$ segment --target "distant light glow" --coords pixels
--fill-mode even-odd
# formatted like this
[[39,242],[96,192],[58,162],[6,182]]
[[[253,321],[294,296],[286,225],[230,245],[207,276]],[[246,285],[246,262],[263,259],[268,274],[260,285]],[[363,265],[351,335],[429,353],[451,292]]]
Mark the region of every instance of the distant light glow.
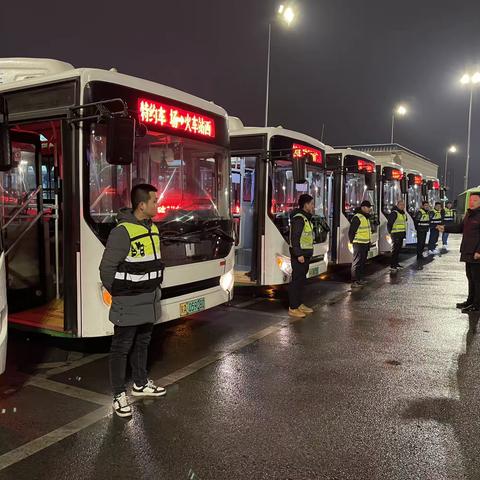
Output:
[[476,72],[471,78],[471,82],[475,84],[480,82],[480,72]]
[[284,11],[282,16],[283,16],[284,21],[289,25],[291,24],[295,17],[295,14],[292,8],[291,7],[287,7]]
[[432,188],[435,190],[439,190],[440,188],[440,184],[438,180],[434,180],[432,184]]
[[455,145],[451,145],[453,146],[450,146],[448,151],[451,153],[456,153],[457,151],[457,147]]
[[278,9],[278,13],[281,15],[284,11],[285,10],[285,6],[282,4],[281,4]]
[[466,74],[465,74],[461,77],[460,82],[465,85],[466,84],[470,83],[470,75]]
[[398,105],[396,112],[397,114],[402,116],[406,114],[407,112],[407,110],[405,106],[404,105],[400,105],[399,107]]

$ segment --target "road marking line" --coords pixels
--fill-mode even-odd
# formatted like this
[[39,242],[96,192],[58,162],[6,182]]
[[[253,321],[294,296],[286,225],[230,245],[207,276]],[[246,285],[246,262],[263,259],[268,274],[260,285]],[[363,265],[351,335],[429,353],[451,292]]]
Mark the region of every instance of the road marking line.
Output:
[[77,360],[71,362],[67,365],[55,368],[49,369],[48,371],[36,376],[45,377],[49,377],[60,374],[73,369],[87,364],[108,356],[108,353],[104,353],[102,354],[94,354],[88,355]]
[[33,377],[27,381],[26,385],[28,385],[58,393],[78,399],[101,405],[106,405],[110,404],[112,400],[109,396],[75,386],[39,377]]

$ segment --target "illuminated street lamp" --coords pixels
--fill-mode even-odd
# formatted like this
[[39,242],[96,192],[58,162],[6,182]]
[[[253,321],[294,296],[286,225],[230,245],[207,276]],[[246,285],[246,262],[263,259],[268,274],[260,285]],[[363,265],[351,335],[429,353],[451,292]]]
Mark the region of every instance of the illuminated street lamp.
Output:
[[407,111],[407,108],[403,105],[399,105],[392,113],[391,135],[391,142],[393,145],[394,141],[394,134],[395,116],[397,115],[402,116],[406,115]]
[[446,151],[445,159],[444,176],[444,183],[446,190],[447,188],[447,175],[448,157],[449,153],[453,153],[452,154],[457,152],[457,148],[455,145],[451,145]]
[[473,94],[474,88],[476,84],[480,83],[480,72],[476,72],[472,75],[466,73],[461,77],[460,82],[461,84],[470,86],[470,98],[469,102],[468,125],[467,142],[466,163],[466,167],[464,179],[464,190],[468,190],[468,175],[469,171],[470,151],[471,127],[472,112],[473,98]]
[[[272,25],[273,24],[269,23],[268,28],[268,41],[267,64],[266,93],[265,114],[265,127],[269,126],[268,125],[269,103],[270,75],[271,51],[271,37]],[[286,4],[282,4],[278,6],[277,15],[281,23],[282,23],[288,27],[290,27],[296,16],[295,10],[292,5]]]

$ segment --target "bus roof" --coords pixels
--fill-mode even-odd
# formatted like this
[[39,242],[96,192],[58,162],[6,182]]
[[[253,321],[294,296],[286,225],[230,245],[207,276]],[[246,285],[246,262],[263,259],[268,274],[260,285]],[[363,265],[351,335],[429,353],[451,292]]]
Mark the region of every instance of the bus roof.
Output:
[[230,116],[229,119],[229,132],[230,136],[253,135],[266,134],[269,138],[277,135],[286,137],[305,142],[322,149],[326,150],[328,147],[317,139],[308,135],[298,132],[286,129],[280,126],[274,127],[245,127],[239,118]]
[[88,82],[97,81],[102,81],[133,88],[149,93],[165,97],[226,117],[226,111],[212,102],[162,84],[120,73],[114,69],[106,70],[91,68],[75,68],[71,64],[57,60],[32,58],[0,58],[0,93],[18,90],[44,84],[50,84],[55,82],[79,77],[83,88]]
[[370,154],[363,151],[347,147],[348,148],[343,148],[331,147],[329,146],[327,150],[327,154],[336,153],[340,153],[343,155],[341,156],[350,155],[355,155],[373,162],[376,164],[379,164],[378,160]]

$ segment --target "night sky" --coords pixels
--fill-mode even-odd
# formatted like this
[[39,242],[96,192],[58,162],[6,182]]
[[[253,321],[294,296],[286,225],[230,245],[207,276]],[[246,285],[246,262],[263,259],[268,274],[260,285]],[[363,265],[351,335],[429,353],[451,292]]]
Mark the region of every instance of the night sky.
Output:
[[[0,57],[25,56],[57,58],[81,67],[117,68],[122,72],[166,84],[214,101],[249,125],[263,125],[268,21],[273,21],[270,124],[284,126],[319,138],[325,123],[325,140],[329,145],[390,142],[391,111],[395,104],[403,102],[409,106],[409,114],[397,122],[396,141],[427,156],[443,166],[446,146],[454,142],[460,152],[448,160],[455,168],[456,192],[462,187],[465,162],[468,97],[467,89],[458,83],[465,70],[480,68],[480,2],[473,0],[297,0],[300,15],[293,27],[287,29],[277,23],[275,15],[278,2],[267,0],[187,0],[123,3],[110,0],[71,2],[12,2],[3,1],[0,10]],[[473,113],[470,186],[480,184],[480,84]]]

